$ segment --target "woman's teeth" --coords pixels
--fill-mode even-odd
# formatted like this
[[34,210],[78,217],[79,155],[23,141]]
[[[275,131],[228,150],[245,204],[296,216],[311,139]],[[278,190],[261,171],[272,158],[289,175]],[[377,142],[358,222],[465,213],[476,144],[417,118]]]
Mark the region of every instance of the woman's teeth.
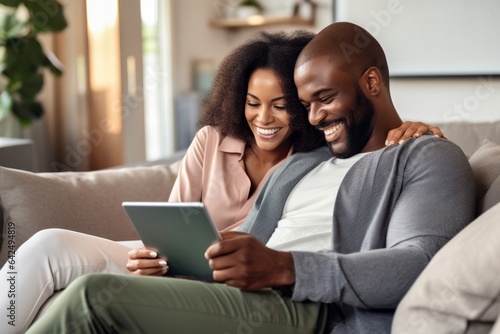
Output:
[[271,135],[275,134],[281,130],[281,128],[268,129],[260,128],[257,127],[257,131],[259,134],[266,135]]

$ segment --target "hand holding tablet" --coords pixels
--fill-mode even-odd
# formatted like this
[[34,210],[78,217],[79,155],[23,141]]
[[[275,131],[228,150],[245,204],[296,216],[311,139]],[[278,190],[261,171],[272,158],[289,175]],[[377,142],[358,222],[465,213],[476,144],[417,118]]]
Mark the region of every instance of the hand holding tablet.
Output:
[[213,242],[220,240],[220,234],[210,218],[203,204],[198,202],[181,203],[159,202],[123,202],[123,206],[146,247],[155,251],[162,257],[167,259],[169,268],[168,275],[194,277],[206,280],[212,280],[212,272],[203,254]]

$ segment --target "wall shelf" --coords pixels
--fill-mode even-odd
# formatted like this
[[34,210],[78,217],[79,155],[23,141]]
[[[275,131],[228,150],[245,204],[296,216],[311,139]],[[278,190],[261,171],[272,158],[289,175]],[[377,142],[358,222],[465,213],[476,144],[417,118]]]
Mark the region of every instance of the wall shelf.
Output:
[[314,26],[314,20],[307,20],[297,16],[273,17],[268,17],[260,15],[254,15],[244,19],[214,19],[210,21],[210,25],[215,28],[234,29],[253,27],[258,27],[270,25],[285,24]]

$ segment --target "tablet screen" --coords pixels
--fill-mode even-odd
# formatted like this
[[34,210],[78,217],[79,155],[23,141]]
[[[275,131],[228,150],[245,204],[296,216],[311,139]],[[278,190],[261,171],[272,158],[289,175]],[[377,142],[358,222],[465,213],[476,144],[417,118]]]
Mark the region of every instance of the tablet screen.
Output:
[[163,258],[167,260],[169,268],[167,275],[172,276],[198,277],[199,279],[212,280],[212,272],[204,255],[207,248],[216,241],[220,240],[220,235],[203,204],[198,202],[182,202],[177,203],[171,202],[123,202],[123,206],[146,247],[154,250]]

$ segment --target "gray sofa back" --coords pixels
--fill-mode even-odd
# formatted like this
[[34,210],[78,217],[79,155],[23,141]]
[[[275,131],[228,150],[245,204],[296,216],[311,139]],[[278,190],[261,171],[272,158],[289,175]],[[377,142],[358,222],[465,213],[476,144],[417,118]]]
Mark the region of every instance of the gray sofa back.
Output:
[[478,123],[462,122],[435,124],[435,125],[440,127],[444,134],[452,141],[462,148],[465,154],[469,157],[480,147],[485,139],[488,139],[500,145],[500,121],[494,122],[484,122]]

